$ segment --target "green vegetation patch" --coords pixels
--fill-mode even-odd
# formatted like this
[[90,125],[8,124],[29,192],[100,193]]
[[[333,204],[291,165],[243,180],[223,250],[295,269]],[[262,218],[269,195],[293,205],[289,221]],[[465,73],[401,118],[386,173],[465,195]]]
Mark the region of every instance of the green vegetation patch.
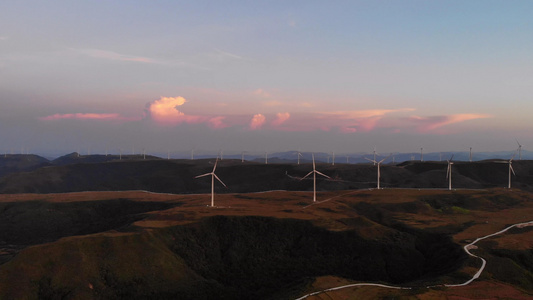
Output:
[[487,267],[487,271],[491,273],[493,277],[503,282],[506,282],[520,287],[530,292],[533,292],[533,249],[525,250],[493,249],[489,250],[489,252],[492,257],[488,260]]

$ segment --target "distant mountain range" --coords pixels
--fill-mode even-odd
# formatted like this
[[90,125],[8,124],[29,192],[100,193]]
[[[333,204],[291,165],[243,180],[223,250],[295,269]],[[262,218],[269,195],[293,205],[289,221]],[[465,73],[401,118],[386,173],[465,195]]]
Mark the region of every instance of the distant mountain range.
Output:
[[[8,155],[0,158],[0,193],[51,193],[85,191],[105,191],[146,190],[155,192],[185,194],[192,193],[209,193],[211,188],[210,180],[195,179],[195,176],[211,171],[216,158],[200,159],[164,159],[153,156],[133,155],[80,155],[72,153],[50,161],[35,155]],[[269,158],[266,165],[264,156],[242,162],[240,158],[225,157],[218,162],[217,174],[228,187],[216,186],[217,193],[235,193],[256,192],[270,190],[312,190],[312,180],[298,180],[312,170],[310,153],[303,153],[299,165],[296,158],[297,152],[284,152]],[[446,176],[447,165],[446,161],[424,161],[414,160],[392,163],[392,157],[381,165],[381,187],[390,188],[448,188]],[[377,167],[362,156],[349,160],[348,164],[338,161],[333,165],[330,158],[329,164],[325,153],[315,153],[317,169],[333,179],[318,179],[317,190],[344,190],[370,188],[375,188],[377,183]],[[506,187],[508,183],[509,167],[505,160],[500,159],[498,164],[493,160],[498,158],[470,162],[458,160],[454,156],[452,188],[479,188]],[[513,167],[516,174],[512,178],[513,187],[533,191],[533,160],[514,160]],[[377,156],[375,160],[383,160],[384,156]]]

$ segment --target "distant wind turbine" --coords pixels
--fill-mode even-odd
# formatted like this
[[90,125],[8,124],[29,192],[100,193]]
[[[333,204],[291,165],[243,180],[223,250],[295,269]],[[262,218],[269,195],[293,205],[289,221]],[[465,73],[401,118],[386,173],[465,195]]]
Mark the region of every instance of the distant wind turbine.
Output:
[[447,170],[447,174],[446,176],[449,181],[449,190],[453,189],[452,188],[452,167],[453,163],[452,160],[454,155],[452,153],[452,155],[449,160],[447,160],[448,165]]
[[332,152],[332,164],[334,167],[335,163],[335,154],[336,153]]
[[316,174],[318,174],[322,176],[328,178],[332,178],[318,171],[316,171],[316,166],[314,156],[314,154],[312,154],[313,169],[314,170],[310,172],[302,178],[300,179],[302,180],[309,176],[309,175],[313,174],[313,202],[316,202]]
[[470,147],[469,160],[471,163],[472,161],[472,147]]
[[380,169],[381,163],[387,159],[392,156],[392,152],[390,155],[383,159],[378,162],[374,160],[369,160],[371,159],[365,158],[365,159],[374,163],[375,166],[377,163],[377,189],[381,189],[380,186]]
[[268,152],[265,152],[265,164],[268,164]]
[[374,166],[376,163],[376,153],[377,155],[376,151],[376,147],[374,146],[373,152],[373,156]]
[[214,180],[215,178],[226,187],[227,187],[215,173],[216,167],[217,167],[218,159],[217,159],[214,165],[212,172],[196,176],[195,178],[198,178],[211,175],[211,207],[214,207],[214,185],[215,181]]
[[423,158],[423,148],[420,148],[421,153],[421,157],[420,161],[423,162],[424,161]]
[[299,166],[300,162],[300,157],[302,157],[303,156],[299,150],[297,153],[297,163]]
[[522,158],[521,154],[522,148],[522,146],[518,141],[517,139],[516,141],[518,145],[519,160],[523,159]]
[[244,156],[246,151],[242,151],[241,156],[241,163],[245,162],[244,161]]

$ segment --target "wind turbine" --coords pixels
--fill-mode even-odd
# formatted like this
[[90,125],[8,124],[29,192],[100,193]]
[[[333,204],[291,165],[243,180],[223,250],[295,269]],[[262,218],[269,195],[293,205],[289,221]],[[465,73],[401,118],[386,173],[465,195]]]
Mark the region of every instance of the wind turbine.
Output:
[[218,159],[217,159],[214,165],[212,172],[196,176],[195,178],[198,178],[211,175],[211,207],[214,207],[214,185],[215,181],[214,180],[215,178],[226,187],[227,187],[215,173],[216,167],[217,167]]
[[268,164],[268,153],[266,150],[265,155],[265,164]]
[[381,163],[387,159],[392,156],[392,152],[390,155],[383,159],[378,162],[374,160],[369,160],[371,159],[365,158],[365,159],[374,163],[375,166],[377,163],[377,189],[381,189],[380,186],[380,167]]
[[244,155],[246,151],[242,151],[241,156],[241,163],[245,162],[244,161]]
[[423,162],[423,148],[422,147],[420,148],[421,152],[421,160],[419,161]]
[[318,171],[316,171],[316,167],[315,163],[314,154],[312,154],[313,167],[313,171],[310,172],[302,178],[300,179],[302,180],[309,176],[309,175],[313,174],[313,202],[316,202],[316,174],[318,174],[322,176],[328,178],[332,178]]
[[332,152],[332,164],[334,167],[335,163],[335,154],[336,153]]
[[472,162],[472,147],[470,147],[469,160],[469,162]]
[[517,139],[516,141],[518,145],[519,160],[523,159],[522,158],[521,154],[522,146],[518,141]]
[[302,157],[303,156],[299,150],[297,153],[297,163],[299,166],[300,162],[300,157]]
[[508,183],[508,187],[510,190],[511,186],[511,173],[516,176],[515,172],[512,166],[512,162],[516,154],[516,152],[510,159],[509,161],[498,161],[498,163],[504,163],[508,164],[509,168]]
[[374,146],[373,152],[373,156],[374,166],[376,163],[376,153],[377,155],[376,151],[376,147]]
[[453,189],[452,188],[452,167],[453,163],[452,160],[454,155],[452,153],[452,155],[449,160],[447,160],[448,165],[447,170],[447,174],[446,176],[449,181],[449,190]]

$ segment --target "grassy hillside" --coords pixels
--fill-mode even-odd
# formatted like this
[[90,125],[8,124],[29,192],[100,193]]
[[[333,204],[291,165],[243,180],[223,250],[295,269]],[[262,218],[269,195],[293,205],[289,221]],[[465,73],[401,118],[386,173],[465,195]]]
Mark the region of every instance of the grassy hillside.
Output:
[[[329,292],[332,298],[359,295],[382,297],[414,297],[425,299],[455,295],[470,299],[474,292],[485,297],[499,296],[526,297],[533,293],[532,263],[530,250],[533,246],[533,230],[523,228],[483,241],[475,252],[488,260],[487,269],[473,285],[458,289],[424,288],[429,285],[465,282],[478,270],[481,261],[466,256],[460,247],[476,238],[498,231],[510,224],[529,220],[533,214],[532,195],[526,192],[502,190],[479,191],[433,191],[425,190],[343,191],[319,194],[320,202],[312,203],[310,193],[282,192],[219,195],[216,208],[206,206],[209,200],[207,195],[171,195],[140,192],[108,192],[36,195],[1,195],[0,203],[5,222],[0,224],[3,239],[20,247],[13,256],[0,266],[0,299],[291,299],[336,282],[378,282],[418,287],[404,291],[373,289],[356,290]],[[480,289],[480,285],[493,286],[499,284],[498,290]]]

